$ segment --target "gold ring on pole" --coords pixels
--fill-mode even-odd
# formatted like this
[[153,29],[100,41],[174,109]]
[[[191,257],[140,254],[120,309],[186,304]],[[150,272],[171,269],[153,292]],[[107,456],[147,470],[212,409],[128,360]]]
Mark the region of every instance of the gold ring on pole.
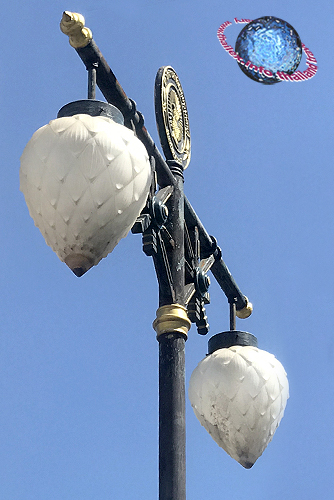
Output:
[[165,333],[178,333],[182,334],[186,337],[189,330],[191,326],[191,323],[188,317],[186,308],[178,304],[173,304],[160,307],[157,311],[157,316],[153,323],[153,327],[157,334],[157,338],[161,335]]

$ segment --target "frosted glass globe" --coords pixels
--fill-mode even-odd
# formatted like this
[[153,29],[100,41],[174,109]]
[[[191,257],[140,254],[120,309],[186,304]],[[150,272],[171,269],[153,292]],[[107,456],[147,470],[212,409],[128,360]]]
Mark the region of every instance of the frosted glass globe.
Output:
[[219,349],[202,360],[192,374],[189,386],[189,398],[196,416],[215,441],[233,458],[246,468],[250,468],[261,455],[273,436],[283,416],[289,393],[289,386],[285,371],[280,362],[271,354],[256,347],[246,346],[231,346],[233,347]]
[[24,195],[31,216],[48,244],[76,275],[80,276],[110,253],[121,239],[126,236],[146,202],[151,182],[151,168],[147,152],[144,146],[132,131],[106,117],[94,117],[84,114],[78,114],[73,116],[58,118],[37,130],[25,148],[21,158],[20,181],[20,188]]

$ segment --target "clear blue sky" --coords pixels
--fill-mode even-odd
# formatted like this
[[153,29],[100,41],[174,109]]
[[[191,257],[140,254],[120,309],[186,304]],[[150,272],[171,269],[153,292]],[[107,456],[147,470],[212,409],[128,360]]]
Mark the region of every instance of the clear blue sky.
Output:
[[[284,417],[272,442],[253,468],[247,471],[221,450],[197,421],[187,400],[187,488],[189,500],[293,500],[330,500],[333,494],[334,334],[333,246],[333,78],[332,51],[333,7],[329,1],[273,0],[215,1],[149,0],[78,1],[38,0],[32,3],[14,0],[3,10],[1,64],[1,212],[0,447],[0,500],[60,500],[157,499],[157,388],[158,346],[151,326],[159,300],[152,261],[141,252],[141,236],[131,234],[103,261],[81,278],[75,277],[46,244],[30,218],[19,185],[19,156],[35,130],[57,116],[58,109],[68,102],[86,97],[86,70],[58,26],[64,9],[83,13],[97,43],[129,97],[135,100],[153,137],[157,142],[152,91],[158,67],[171,64],[179,75],[187,101],[192,139],[192,161],[185,174],[185,192],[209,232],[218,239],[226,262],[241,289],[255,305],[251,319],[238,321],[238,328],[256,334],[260,347],[274,354],[283,364],[290,380],[290,396]],[[235,17],[253,19],[274,14],[292,24],[318,61],[319,71],[311,81],[264,86],[247,78],[219,44],[215,34],[220,24]],[[212,278],[211,303],[207,309],[212,334],[228,329],[228,307],[224,296]],[[207,338],[200,337],[192,327],[186,346],[187,382],[194,368],[207,352]],[[225,32],[232,46],[240,29],[233,26]],[[300,69],[306,69],[304,57]]]

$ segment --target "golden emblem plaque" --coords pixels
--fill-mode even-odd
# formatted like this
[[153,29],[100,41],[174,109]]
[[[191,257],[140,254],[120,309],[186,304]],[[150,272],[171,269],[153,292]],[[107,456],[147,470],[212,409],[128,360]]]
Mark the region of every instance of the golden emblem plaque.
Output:
[[174,69],[169,66],[159,68],[155,82],[155,110],[157,126],[160,140],[163,151],[167,160],[174,160],[181,164],[184,169],[189,165],[191,153],[191,144],[188,114],[184,95],[180,81]]

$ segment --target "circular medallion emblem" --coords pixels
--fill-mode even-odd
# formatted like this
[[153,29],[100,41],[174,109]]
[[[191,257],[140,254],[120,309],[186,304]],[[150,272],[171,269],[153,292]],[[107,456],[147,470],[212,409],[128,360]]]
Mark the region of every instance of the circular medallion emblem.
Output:
[[156,77],[155,86],[155,108],[157,127],[162,148],[167,160],[174,160],[182,164],[184,169],[189,165],[191,153],[191,146],[188,114],[184,95],[180,81],[176,73],[171,66],[166,66],[159,69]]

